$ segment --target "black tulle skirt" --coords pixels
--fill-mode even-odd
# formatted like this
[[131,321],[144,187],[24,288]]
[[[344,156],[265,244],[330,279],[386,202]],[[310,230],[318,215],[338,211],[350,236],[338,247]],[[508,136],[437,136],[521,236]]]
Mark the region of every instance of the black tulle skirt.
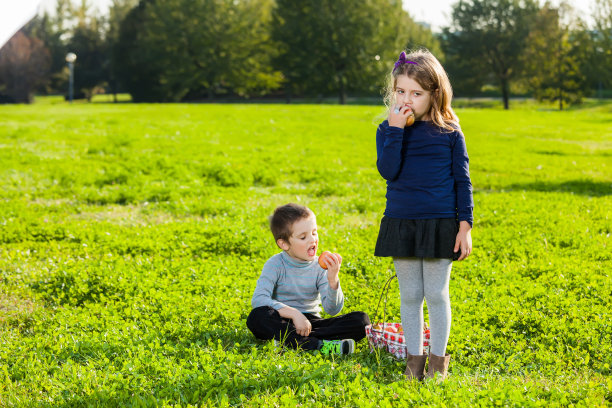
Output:
[[375,249],[375,256],[384,257],[410,257],[458,259],[460,252],[454,253],[453,251],[459,226],[455,218],[419,219],[400,219],[383,216]]

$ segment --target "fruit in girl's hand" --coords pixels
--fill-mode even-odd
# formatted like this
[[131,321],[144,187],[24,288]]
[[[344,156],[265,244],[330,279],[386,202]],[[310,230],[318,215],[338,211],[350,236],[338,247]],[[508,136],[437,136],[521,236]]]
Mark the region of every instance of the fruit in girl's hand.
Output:
[[319,256],[318,261],[319,265],[324,269],[328,269],[327,265],[325,264],[325,260],[328,255],[331,255],[331,252],[327,251],[325,251]]
[[414,125],[415,119],[414,113],[411,109],[408,117],[407,118],[406,123],[406,127],[411,126],[413,123]]

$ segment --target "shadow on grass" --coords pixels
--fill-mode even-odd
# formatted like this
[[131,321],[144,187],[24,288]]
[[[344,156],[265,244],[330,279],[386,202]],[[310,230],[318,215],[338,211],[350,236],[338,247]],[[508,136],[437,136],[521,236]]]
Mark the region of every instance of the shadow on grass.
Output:
[[[562,157],[565,156],[570,156],[570,154],[564,152],[548,150],[538,150],[532,152],[541,155],[554,156],[558,156]],[[598,150],[600,151],[594,152],[590,152],[587,154],[582,154],[582,156],[597,157],[608,157],[612,156],[612,151]],[[575,156],[575,154],[571,155]]]
[[612,195],[612,182],[602,182],[587,180],[569,180],[571,181],[559,182],[550,182],[540,181],[529,183],[523,183],[513,184],[508,187],[514,190],[522,190],[544,192],[561,192],[570,193],[588,196],[600,197]]
[[546,155],[553,156],[567,156],[568,154],[563,152],[553,151],[547,151],[542,150],[538,151],[535,151],[536,154]]

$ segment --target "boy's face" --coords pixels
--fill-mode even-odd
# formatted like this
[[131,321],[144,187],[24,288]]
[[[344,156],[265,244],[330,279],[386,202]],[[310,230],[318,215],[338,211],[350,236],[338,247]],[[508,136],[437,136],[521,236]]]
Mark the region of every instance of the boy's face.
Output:
[[318,237],[316,219],[314,215],[299,220],[292,224],[291,228],[292,232],[288,242],[282,239],[277,240],[278,246],[294,259],[302,261],[313,261],[316,256],[319,241]]

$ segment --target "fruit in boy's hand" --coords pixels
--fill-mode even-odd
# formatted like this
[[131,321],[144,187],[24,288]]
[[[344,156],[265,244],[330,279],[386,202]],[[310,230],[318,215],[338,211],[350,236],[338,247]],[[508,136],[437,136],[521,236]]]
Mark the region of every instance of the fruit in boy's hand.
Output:
[[414,125],[415,119],[414,113],[411,109],[408,117],[407,118],[406,123],[406,127],[411,126],[413,123]]
[[325,264],[325,260],[328,255],[331,255],[331,252],[327,251],[325,251],[319,256],[318,261],[319,265],[324,269],[328,269],[327,265]]

